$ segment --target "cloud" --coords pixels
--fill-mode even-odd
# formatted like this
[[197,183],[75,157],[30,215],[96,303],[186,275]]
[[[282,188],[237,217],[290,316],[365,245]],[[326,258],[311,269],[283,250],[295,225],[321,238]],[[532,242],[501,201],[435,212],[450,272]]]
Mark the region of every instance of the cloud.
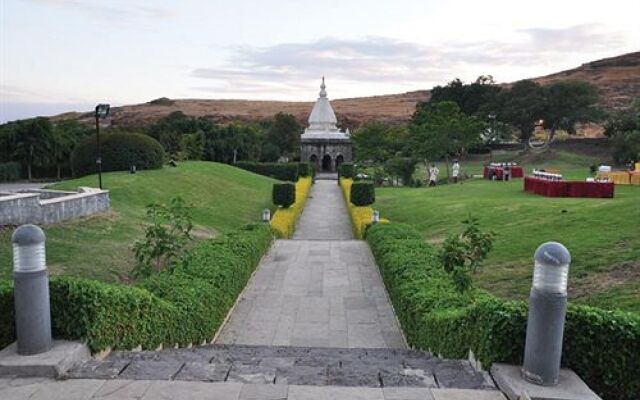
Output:
[[329,73],[332,81],[343,81],[376,85],[393,84],[398,87],[427,87],[434,84],[441,84],[457,76],[468,75],[469,71],[475,71],[476,75],[506,68],[527,68],[548,64],[550,60],[566,60],[567,56],[585,53],[600,54],[625,45],[624,36],[617,32],[605,31],[601,25],[589,24],[556,29],[544,28],[535,28],[520,30],[504,40],[423,44],[373,36],[360,39],[346,39],[327,37],[308,43],[283,43],[268,47],[240,47],[232,49],[232,55],[222,67],[197,67],[190,72],[192,77],[209,81],[209,85],[196,87],[210,92],[242,92],[261,91],[269,87],[292,86]]
[[46,6],[64,8],[70,8],[84,13],[99,20],[107,20],[110,22],[118,21],[122,22],[136,20],[152,20],[172,18],[176,16],[175,11],[160,7],[152,3],[144,4],[139,4],[142,2],[131,2],[119,3],[115,1],[75,0],[27,0],[31,2]]

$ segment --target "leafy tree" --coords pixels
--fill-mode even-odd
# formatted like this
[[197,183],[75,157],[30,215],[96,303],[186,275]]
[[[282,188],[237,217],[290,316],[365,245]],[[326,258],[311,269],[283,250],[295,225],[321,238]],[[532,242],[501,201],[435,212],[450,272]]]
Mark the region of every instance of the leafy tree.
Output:
[[138,278],[150,276],[154,271],[158,272],[164,268],[169,267],[184,251],[187,244],[191,239],[190,233],[193,227],[192,221],[191,208],[186,205],[181,197],[174,197],[169,205],[154,203],[147,206],[146,216],[150,223],[145,229],[144,239],[135,242],[133,249],[138,263],[133,270],[133,275]]
[[498,120],[509,124],[518,129],[520,140],[526,145],[528,141],[532,136],[535,129],[536,123],[544,117],[546,97],[545,89],[537,83],[529,80],[523,80],[514,83],[510,90],[502,91],[496,98],[491,106]]
[[261,150],[262,138],[258,130],[255,126],[241,123],[232,123],[225,126],[219,126],[214,124],[210,125],[203,132],[204,146],[204,158],[207,160],[228,163],[234,163],[240,160],[255,160],[259,159]]
[[267,142],[274,144],[280,149],[281,155],[293,155],[299,153],[300,143],[300,137],[303,130],[302,126],[293,115],[279,112],[273,118],[266,131],[266,136]]
[[18,159],[22,160],[23,164],[27,166],[28,179],[32,181],[32,167],[35,165],[43,165],[48,161],[50,156],[49,152],[53,127],[49,119],[42,117],[38,117],[33,119],[17,121],[14,133],[14,151],[13,155]]
[[50,138],[50,153],[49,158],[56,166],[56,176],[59,181],[61,178],[61,171],[63,163],[67,163],[76,144],[84,137],[92,134],[94,130],[89,127],[85,126],[74,120],[64,120],[53,125],[53,129]]
[[394,126],[379,122],[371,122],[356,130],[351,137],[354,147],[354,151],[356,159],[361,162],[370,161],[376,164],[380,164],[399,153],[404,153],[408,147],[407,140],[407,130],[406,126]]
[[579,123],[592,122],[598,120],[600,116],[600,112],[596,108],[599,98],[598,92],[595,86],[585,81],[571,80],[565,81],[557,81],[545,88],[546,94],[546,100],[543,114],[544,128],[550,130],[550,135],[549,140],[552,140],[555,135],[556,131],[560,129],[565,130],[570,134],[576,134],[575,125]]
[[177,156],[182,150],[183,141],[182,136],[186,134],[195,133],[197,130],[199,122],[195,118],[189,117],[180,111],[175,111],[160,119],[149,128],[149,135],[153,137],[162,144],[166,152],[173,156]]
[[429,160],[445,157],[447,161],[447,176],[449,163],[447,159],[451,156],[461,157],[466,154],[469,148],[479,143],[484,124],[477,118],[463,113],[455,102],[419,103],[409,128],[409,138],[413,156],[417,159],[422,159],[428,165]]
[[640,162],[640,129],[631,131],[617,133],[611,138],[612,146],[612,153],[614,160],[617,164],[629,164],[635,162]]
[[204,133],[201,131],[193,133],[185,134],[182,137],[182,147],[184,154],[184,158],[188,160],[200,160],[204,158]]
[[388,160],[387,160],[384,167],[386,172],[393,176],[400,177],[404,185],[407,186],[411,185],[413,175],[415,171],[417,162],[414,158],[408,157],[394,157]]
[[436,102],[453,101],[460,107],[461,111],[469,115],[474,115],[478,114],[490,104],[494,102],[494,100],[502,91],[501,87],[496,85],[491,75],[484,75],[477,78],[475,82],[471,84],[464,84],[458,77],[444,86],[437,86],[432,89],[430,102]]
[[471,217],[463,221],[465,228],[461,234],[455,235],[451,235],[444,241],[441,255],[445,271],[450,274],[458,291],[462,293],[469,289],[472,285],[472,275],[479,269],[493,247],[493,240],[496,235],[492,232],[481,232],[477,218]]
[[610,113],[605,123],[604,135],[608,137],[612,137],[619,133],[628,132],[638,129],[640,131],[640,98],[637,98],[629,109],[615,111]]

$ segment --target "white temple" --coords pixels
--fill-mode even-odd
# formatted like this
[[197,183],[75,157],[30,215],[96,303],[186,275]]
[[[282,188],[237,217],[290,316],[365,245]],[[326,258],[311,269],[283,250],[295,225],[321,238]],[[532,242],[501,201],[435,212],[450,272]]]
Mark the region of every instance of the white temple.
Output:
[[349,133],[339,130],[337,126],[337,118],[327,96],[325,81],[323,76],[319,96],[312,110],[308,120],[309,125],[305,130],[301,137],[301,160],[310,162],[315,164],[318,171],[335,172],[338,166],[343,162],[350,162],[352,159],[352,148]]

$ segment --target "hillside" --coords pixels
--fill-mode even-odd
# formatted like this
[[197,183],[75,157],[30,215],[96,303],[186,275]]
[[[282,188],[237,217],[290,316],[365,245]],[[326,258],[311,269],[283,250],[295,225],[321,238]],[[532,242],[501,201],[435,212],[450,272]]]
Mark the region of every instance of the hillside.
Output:
[[[127,281],[129,272],[135,261],[131,247],[136,240],[142,238],[145,221],[145,206],[153,202],[169,203],[170,199],[178,195],[193,207],[194,237],[205,238],[236,228],[246,223],[259,221],[261,209],[271,206],[271,190],[274,180],[223,164],[208,162],[184,162],[176,168],[166,167],[160,170],[141,171],[133,175],[126,172],[115,172],[103,174],[103,184],[110,192],[112,210],[109,214],[44,227],[47,238],[47,261],[52,274],[67,274],[106,281]],[[11,229],[0,229],[0,279],[11,277]],[[95,174],[57,184],[54,188],[72,190],[80,186],[96,186],[97,180]]]
[[[181,111],[188,115],[198,117],[208,117],[216,121],[223,122],[231,120],[255,121],[269,118],[278,112],[290,113],[305,124],[314,102],[298,102],[239,100],[189,99],[167,99],[163,98],[147,103],[112,108],[111,124],[118,126],[146,126],[174,111]],[[558,79],[581,79],[590,82],[601,90],[603,105],[612,108],[627,107],[633,98],[640,97],[640,51],[615,57],[594,61],[573,69],[532,79],[545,85]],[[429,100],[429,90],[421,90],[400,94],[331,100],[342,127],[353,128],[372,120],[398,123],[408,121],[414,111],[417,102]],[[92,113],[69,113],[58,117],[75,117],[91,123]],[[310,98],[315,94],[309,93]]]

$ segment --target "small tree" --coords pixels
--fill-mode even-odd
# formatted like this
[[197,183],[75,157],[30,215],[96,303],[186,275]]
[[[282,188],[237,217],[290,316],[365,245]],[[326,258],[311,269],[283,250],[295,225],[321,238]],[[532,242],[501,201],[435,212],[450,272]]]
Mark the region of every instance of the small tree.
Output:
[[472,274],[475,274],[482,264],[493,247],[493,241],[495,234],[492,232],[483,232],[480,230],[478,220],[471,216],[464,221],[465,227],[464,231],[458,235],[451,235],[445,240],[442,250],[442,259],[444,268],[451,276],[458,291],[462,293],[469,289],[472,285]]
[[390,175],[398,177],[402,179],[404,186],[409,186],[412,182],[412,178],[415,171],[417,162],[415,159],[407,157],[395,157],[388,160],[385,164],[385,169]]
[[570,134],[576,134],[575,124],[579,123],[591,122],[599,119],[600,113],[596,107],[599,97],[596,87],[585,81],[571,80],[555,82],[546,88],[546,100],[543,114],[544,128],[550,130],[549,141],[553,139],[557,130],[565,130]]
[[529,80],[523,80],[514,83],[510,90],[501,92],[495,99],[495,103],[490,106],[499,120],[507,123],[519,130],[519,137],[525,148],[528,148],[528,142],[534,132],[537,121],[541,120],[544,116],[546,97],[544,88],[537,83]]
[[280,112],[273,117],[273,119],[267,128],[266,135],[267,142],[277,146],[280,151],[280,155],[294,155],[299,151],[300,137],[303,129],[301,124],[296,119],[293,115]]
[[135,242],[133,249],[138,263],[133,270],[133,275],[138,278],[150,276],[154,271],[158,272],[164,268],[171,266],[172,262],[183,253],[186,245],[191,239],[190,233],[193,227],[192,221],[191,208],[186,205],[181,197],[171,198],[170,204],[153,203],[147,206],[146,216],[150,223],[146,228],[144,239]]
[[22,160],[27,167],[28,180],[32,180],[32,167],[35,165],[41,165],[50,159],[49,151],[51,144],[52,130],[53,128],[51,122],[46,118],[42,117],[38,117],[33,119],[19,121],[15,127],[14,136],[14,157]]

